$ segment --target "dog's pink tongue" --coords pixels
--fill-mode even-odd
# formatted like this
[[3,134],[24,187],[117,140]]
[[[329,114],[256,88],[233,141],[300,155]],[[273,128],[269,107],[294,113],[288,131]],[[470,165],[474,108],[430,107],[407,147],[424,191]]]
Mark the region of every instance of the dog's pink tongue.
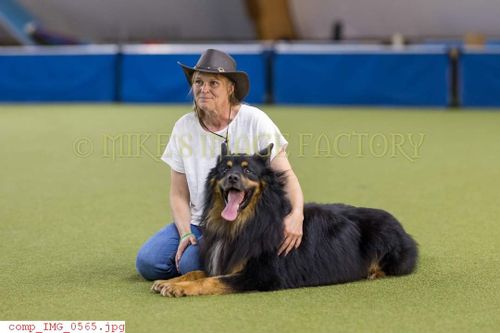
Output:
[[221,214],[221,215],[225,220],[229,221],[233,221],[237,218],[238,212],[239,207],[244,198],[244,193],[243,191],[239,191],[231,190],[228,194],[228,198],[227,203],[224,209]]

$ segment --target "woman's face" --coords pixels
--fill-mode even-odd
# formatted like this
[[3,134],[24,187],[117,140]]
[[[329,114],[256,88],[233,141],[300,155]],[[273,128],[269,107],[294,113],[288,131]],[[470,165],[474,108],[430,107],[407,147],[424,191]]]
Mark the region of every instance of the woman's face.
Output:
[[202,109],[206,111],[226,111],[229,106],[229,97],[234,89],[232,82],[226,78],[220,75],[210,74],[198,72],[195,72],[193,76],[193,82],[192,87],[196,104]]

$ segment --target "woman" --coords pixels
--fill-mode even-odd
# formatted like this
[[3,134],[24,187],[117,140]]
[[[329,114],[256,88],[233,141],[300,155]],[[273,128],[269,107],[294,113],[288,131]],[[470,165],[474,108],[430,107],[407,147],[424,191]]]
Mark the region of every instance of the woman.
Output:
[[136,264],[137,270],[147,280],[168,279],[190,271],[202,269],[199,257],[198,241],[202,235],[198,225],[203,208],[205,179],[211,168],[215,166],[222,142],[227,142],[230,152],[254,154],[274,142],[274,148],[271,154],[271,167],[286,174],[286,190],[292,205],[292,212],[284,219],[285,231],[284,240],[279,250],[279,255],[286,255],[293,249],[300,245],[302,237],[303,209],[303,197],[300,185],[285,154],[287,142],[271,119],[261,110],[242,103],[249,90],[249,81],[246,72],[237,71],[234,59],[227,54],[218,50],[208,49],[203,53],[195,66],[191,67],[179,63],[192,89],[194,100],[194,111],[182,117],[176,122],[168,144],[162,158],[171,168],[170,201],[174,221],[148,240],[139,251]]

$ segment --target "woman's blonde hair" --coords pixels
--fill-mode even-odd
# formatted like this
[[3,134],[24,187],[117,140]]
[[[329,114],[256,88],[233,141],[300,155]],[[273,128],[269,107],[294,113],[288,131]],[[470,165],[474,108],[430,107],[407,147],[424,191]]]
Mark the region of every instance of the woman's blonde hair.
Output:
[[[216,74],[208,74],[214,76],[218,79],[222,79],[229,83],[233,85],[233,90],[229,96],[229,103],[231,107],[235,106],[240,104],[240,101],[236,98],[235,93],[235,86],[234,82],[225,76],[224,75],[215,73]],[[203,118],[204,112],[196,103],[194,96],[193,97],[193,110],[197,116],[199,118]],[[200,72],[194,72],[191,79],[192,80],[191,84],[191,88],[195,80],[199,73]],[[192,92],[192,87],[191,90]]]

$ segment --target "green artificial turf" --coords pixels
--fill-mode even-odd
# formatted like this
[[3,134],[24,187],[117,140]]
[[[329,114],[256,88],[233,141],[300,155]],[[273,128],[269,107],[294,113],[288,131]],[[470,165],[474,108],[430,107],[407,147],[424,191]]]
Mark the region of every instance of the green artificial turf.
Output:
[[270,292],[170,299],[149,292],[151,283],[141,279],[135,271],[134,263],[137,250],[146,239],[171,220],[168,201],[169,169],[159,158],[175,120],[189,110],[189,106],[50,105],[0,106],[0,320],[126,320],[127,332],[341,332],[378,331],[401,332],[497,332],[500,326],[500,204],[500,111],[300,108],[290,107],[263,107],[290,139],[289,157],[302,186],[306,201],[339,202],[387,209],[399,218],[420,245],[420,260],[417,272],[409,276],[322,287]]

